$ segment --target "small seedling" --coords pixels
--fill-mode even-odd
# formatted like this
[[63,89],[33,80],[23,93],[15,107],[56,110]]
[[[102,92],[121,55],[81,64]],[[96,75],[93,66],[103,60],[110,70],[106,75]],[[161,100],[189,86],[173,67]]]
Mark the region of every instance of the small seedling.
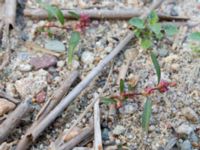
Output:
[[68,58],[68,63],[71,64],[72,62],[75,49],[79,43],[80,39],[80,33],[76,31],[72,32],[69,42]]
[[160,66],[156,57],[154,53],[151,52],[151,59],[153,64],[156,71],[158,83],[153,87],[146,87],[142,92],[126,91],[125,90],[125,84],[124,80],[120,80],[119,95],[114,95],[108,98],[103,98],[103,103],[107,104],[107,105],[111,104],[115,104],[116,106],[116,108],[120,108],[125,100],[127,100],[127,98],[131,98],[132,99],[139,95],[147,97],[147,99],[144,105],[144,110],[142,116],[142,127],[144,130],[144,131],[148,132],[149,124],[151,115],[152,107],[152,101],[149,96],[155,92],[156,91],[157,91],[161,93],[167,92],[169,87],[172,87],[176,85],[174,82],[169,82],[161,80],[161,73]]
[[129,20],[129,23],[131,26],[135,35],[138,39],[140,44],[143,49],[148,49],[152,48],[154,44],[154,40],[163,40],[161,39],[165,36],[163,35],[171,36],[175,35],[177,32],[178,31],[176,26],[170,24],[166,24],[162,25],[158,22],[159,20],[159,19],[155,11],[152,11],[145,20],[138,18],[133,18]]

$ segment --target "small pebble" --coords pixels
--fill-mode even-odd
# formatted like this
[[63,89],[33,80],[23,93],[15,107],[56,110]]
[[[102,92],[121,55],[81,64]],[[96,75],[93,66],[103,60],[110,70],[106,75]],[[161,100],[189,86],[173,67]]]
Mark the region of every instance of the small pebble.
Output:
[[176,64],[172,64],[171,67],[170,67],[173,72],[177,72],[180,68],[180,65],[175,63]]
[[187,107],[183,109],[182,112],[184,116],[185,116],[187,120],[192,122],[196,122],[200,119],[199,118],[197,114],[192,108],[188,107]]
[[118,125],[114,128],[113,133],[115,135],[119,135],[124,133],[126,129],[124,126]]
[[181,146],[181,150],[192,150],[192,146],[189,140],[185,140],[182,144],[181,142],[180,148]]
[[193,128],[186,124],[183,124],[179,126],[176,130],[177,133],[181,135],[189,135],[194,131]]
[[164,57],[168,56],[169,52],[168,50],[164,49],[160,49],[158,50],[158,54],[160,57]]
[[36,97],[36,102],[41,103],[43,103],[45,101],[46,97],[46,92],[43,90],[37,94]]
[[109,140],[109,132],[108,128],[104,128],[102,132],[102,138],[105,142],[105,140]]
[[63,60],[57,62],[57,67],[61,68],[64,67],[65,63]]
[[125,114],[132,114],[137,111],[138,107],[138,105],[136,104],[128,104],[119,109],[120,113]]
[[32,67],[31,65],[27,64],[20,64],[18,69],[22,72],[26,72],[31,71]]
[[61,42],[57,40],[48,40],[45,44],[45,48],[56,52],[64,52],[65,50],[65,45]]
[[48,55],[44,55],[41,57],[37,57],[39,56],[31,58],[30,63],[34,68],[34,69],[38,70],[39,69],[44,69],[49,67],[52,66],[56,65],[57,61],[57,58],[54,56]]
[[178,16],[178,13],[174,7],[173,7],[170,12],[170,15],[173,16]]
[[92,64],[94,60],[94,54],[93,53],[89,51],[85,51],[85,53],[84,51],[81,57],[82,62],[86,64]]
[[199,139],[197,135],[196,136],[195,132],[193,132],[190,137],[190,141],[193,142],[198,143]]
[[125,58],[125,59],[130,60],[135,59],[137,57],[138,53],[137,49],[133,48],[131,49],[127,49],[124,54]]

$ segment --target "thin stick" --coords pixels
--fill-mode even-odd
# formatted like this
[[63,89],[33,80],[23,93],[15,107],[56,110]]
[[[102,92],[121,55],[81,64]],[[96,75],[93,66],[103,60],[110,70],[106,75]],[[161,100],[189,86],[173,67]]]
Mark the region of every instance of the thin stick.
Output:
[[13,130],[20,122],[23,116],[24,116],[33,109],[31,102],[31,100],[27,100],[23,102],[19,105],[18,106],[12,113],[7,116],[6,120],[3,121],[0,125],[0,144],[2,143]]
[[100,116],[99,101],[99,97],[98,100],[95,102],[94,107],[94,150],[103,150],[102,141],[101,131],[100,120]]
[[37,115],[36,117],[36,121],[37,120],[41,119],[40,120],[45,118],[50,111],[57,105],[66,93],[68,93],[69,90],[71,86],[78,77],[79,75],[78,71],[73,71],[73,73],[72,71],[68,77],[67,75],[67,78],[63,81],[62,82],[62,83],[59,88],[55,91],[51,97],[47,102],[41,109]]
[[[106,65],[124,48],[134,36],[133,32],[130,32],[117,46],[111,53],[107,56],[95,67],[92,70],[86,77],[83,81],[82,81],[57,105],[40,123],[39,125],[32,130],[28,130],[25,136],[22,137],[16,148],[16,150],[24,150],[28,148],[32,142],[34,142],[45,129],[62,113],[65,109],[81,92],[81,91],[85,89],[95,77],[96,76],[102,71],[105,66]],[[145,13],[146,14],[141,17],[144,17],[148,15],[150,11],[158,7],[164,0],[158,0],[157,2],[152,5],[149,11]]]
[[1,30],[4,29],[3,32],[4,33],[2,41],[3,44],[6,48],[6,50],[3,57],[2,63],[0,65],[0,71],[2,71],[9,62],[10,58],[10,52],[11,54],[10,47],[9,34],[10,30],[10,26],[12,26],[14,28],[15,23],[16,11],[17,4],[16,0],[5,0],[5,2],[3,6],[2,5],[2,10],[1,10],[3,13],[4,14],[0,16],[2,20],[3,23],[1,23],[1,28],[0,28]]
[[16,103],[14,104],[18,104],[20,101],[12,97],[3,91],[0,90],[0,97],[2,97],[6,99],[11,102]]
[[93,135],[94,131],[94,127],[93,124],[88,127],[84,128],[82,132],[74,138],[72,139],[71,140],[60,147],[59,150],[70,150],[82,141],[88,137],[91,137],[89,136]]
[[[136,8],[133,8],[129,9],[117,9],[113,10],[105,9],[87,9],[83,10],[79,9],[74,9],[70,10],[62,9],[62,11],[64,15],[65,18],[70,19],[75,19],[69,12],[71,11],[76,13],[77,14],[84,14],[90,16],[91,19],[129,19],[133,17],[137,17],[141,15],[142,13],[146,11],[146,9]],[[24,10],[24,14],[26,17],[30,17],[34,19],[47,19],[48,17],[48,16],[47,12],[42,9],[26,9]],[[181,17],[172,16],[168,16],[160,13],[158,13],[160,20],[173,21],[171,20],[183,21],[190,20],[188,19],[190,18],[181,16]]]

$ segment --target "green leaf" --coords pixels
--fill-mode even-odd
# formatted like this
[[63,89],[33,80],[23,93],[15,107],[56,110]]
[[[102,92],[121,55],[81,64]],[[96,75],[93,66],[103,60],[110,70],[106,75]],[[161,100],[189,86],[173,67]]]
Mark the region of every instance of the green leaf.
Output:
[[152,111],[152,103],[151,99],[147,97],[147,99],[144,106],[144,110],[142,116],[142,127],[144,130],[144,131],[148,132],[148,131],[150,120],[151,115]]
[[104,97],[103,99],[102,97],[102,102],[107,105],[111,104],[115,104],[116,102],[116,100],[109,98]]
[[153,32],[157,35],[161,33],[161,25],[159,23],[155,23],[155,24],[149,26],[152,32]]
[[141,30],[140,29],[136,29],[133,31],[136,37],[139,38],[141,34]]
[[125,88],[124,80],[122,79],[120,79],[120,93],[123,93]]
[[130,19],[128,23],[131,25],[136,27],[140,29],[144,29],[145,28],[144,21],[142,19],[138,18],[133,18],[131,19]]
[[151,45],[153,45],[151,40],[147,39],[142,39],[141,41],[141,45],[143,49],[147,49],[151,47],[153,46]]
[[192,52],[199,54],[200,54],[200,47],[198,46],[191,46]]
[[52,17],[55,17],[63,26],[64,22],[64,16],[62,12],[58,7],[50,5],[41,1],[42,0],[37,0],[37,4],[38,2],[40,6],[47,11],[49,19],[52,19]]
[[72,63],[74,51],[78,44],[80,40],[80,33],[78,32],[72,32],[69,42],[69,46],[68,57],[68,61],[70,65]]
[[148,15],[147,19],[150,25],[153,25],[157,23],[159,19],[157,13],[154,11],[153,11]]
[[194,32],[189,35],[189,39],[193,40],[200,41],[200,32]]
[[77,19],[81,18],[80,17],[80,15],[72,11],[68,11],[68,12],[70,15],[71,16]]
[[153,64],[156,71],[158,83],[159,84],[161,76],[160,66],[157,59],[155,54],[152,52],[151,53],[151,59]]
[[63,26],[64,22],[64,16],[62,12],[59,8],[54,6],[53,8],[55,13],[54,12],[54,16],[58,19],[56,20],[60,20],[59,21]]
[[163,28],[163,29],[168,36],[174,36],[178,31],[177,27],[174,25],[168,24],[166,24],[162,26]]
[[161,40],[163,37],[164,36],[163,33],[159,32],[161,33],[155,35],[158,40]]

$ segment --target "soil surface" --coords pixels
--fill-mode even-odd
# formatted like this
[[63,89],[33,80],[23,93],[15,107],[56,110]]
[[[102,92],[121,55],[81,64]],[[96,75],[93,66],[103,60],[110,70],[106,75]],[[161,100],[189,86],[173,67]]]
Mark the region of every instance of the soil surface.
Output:
[[[152,103],[152,115],[150,121],[149,131],[146,135],[141,126],[141,118],[146,97],[140,96],[132,98],[128,98],[119,109],[114,109],[100,101],[102,141],[104,149],[111,150],[116,150],[120,149],[127,150],[200,150],[200,63],[199,54],[192,52],[191,44],[195,44],[187,38],[191,32],[200,31],[199,23],[200,19],[200,2],[197,0],[185,1],[187,0],[171,0],[163,3],[157,11],[167,15],[189,17],[189,23],[185,22],[173,22],[178,26],[179,30],[177,35],[172,37],[168,37],[152,48],[158,58],[161,69],[161,79],[170,82],[176,82],[176,87],[170,87],[168,91],[164,93],[156,92],[150,96]],[[72,31],[72,27],[79,21],[73,20],[66,20],[64,25],[70,29],[55,28],[55,27],[50,28],[53,36],[48,36],[48,32],[38,32],[39,28],[50,22],[47,20],[36,20],[29,18],[23,16],[22,10],[30,8],[35,9],[39,8],[38,4],[32,0],[25,2],[19,0],[18,10],[17,23],[14,29],[11,33],[11,45],[12,51],[10,64],[0,73],[0,88],[11,96],[22,101],[31,98],[34,106],[34,111],[27,115],[16,129],[14,129],[6,141],[0,147],[7,145],[7,149],[14,149],[18,141],[32,123],[35,117],[41,108],[63,81],[67,79],[72,70],[78,70],[80,74],[80,78],[72,85],[71,90],[81,80],[83,80],[92,69],[119,44],[126,35],[131,31],[127,20],[92,20],[87,28],[81,35],[81,40],[76,50],[72,64],[70,65],[67,58],[69,47],[69,41]],[[128,90],[128,84],[132,85],[135,91],[141,91],[146,87],[156,86],[157,78],[154,67],[151,61],[151,57],[141,48],[137,40],[133,40],[124,49],[120,54],[115,57],[82,93],[69,106],[53,123],[50,127],[48,127],[31,147],[30,150],[47,150],[51,142],[55,141],[61,132],[70,128],[80,115],[91,102],[94,99],[95,95],[99,95],[110,73],[112,73],[108,80],[108,86],[104,93],[99,97],[108,97],[119,93],[119,75],[123,70],[123,66],[130,62],[125,78],[126,88]],[[86,0],[69,1],[61,0],[45,0],[49,3],[62,8],[72,9],[77,8],[85,9],[94,8],[100,9],[139,8],[143,9],[149,6],[149,2],[144,6],[145,1],[133,0],[103,0],[99,1],[95,0],[90,1]],[[40,46],[62,55],[58,57],[41,52],[29,47],[31,42]],[[88,125],[91,118],[93,118],[93,110],[90,110],[77,126],[82,128]],[[13,104],[7,104],[10,109],[0,112],[0,118],[8,116],[14,109]],[[93,144],[93,140],[84,146],[92,148]],[[54,24],[59,25],[59,22],[55,21]]]

